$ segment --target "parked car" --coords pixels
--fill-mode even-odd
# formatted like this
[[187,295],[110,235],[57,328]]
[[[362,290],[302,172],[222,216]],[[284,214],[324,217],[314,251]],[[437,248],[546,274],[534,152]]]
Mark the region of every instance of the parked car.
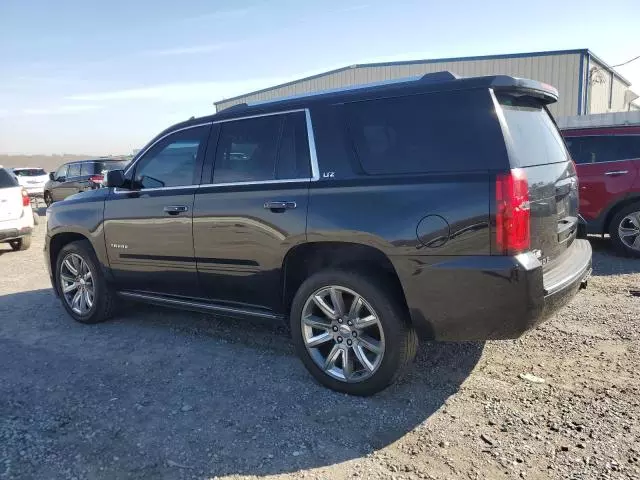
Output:
[[63,200],[69,196],[84,191],[99,188],[101,188],[106,172],[110,170],[124,168],[129,162],[125,160],[107,159],[95,159],[70,162],[63,165],[54,172],[50,173],[48,180],[44,187],[44,197],[45,203],[49,206],[54,202]]
[[29,196],[43,196],[45,183],[50,179],[47,173],[43,168],[26,167],[12,168],[13,173],[17,178],[19,183],[27,192]]
[[31,243],[31,236],[34,225],[34,219],[29,197],[26,190],[19,184],[18,180],[11,171],[0,166],[0,243],[9,243],[13,250],[25,250],[29,248]]
[[557,100],[557,90],[538,82],[501,76],[459,79],[446,71],[410,80],[233,108],[168,128],[149,143],[127,169],[107,173],[107,188],[85,192],[50,207],[45,254],[52,282],[67,312],[80,323],[98,323],[112,316],[119,297],[229,316],[288,322],[296,350],[310,374],[327,387],[350,394],[370,395],[393,383],[415,357],[418,338],[455,341],[517,338],[569,301],[586,282],[591,270],[591,246],[577,237],[578,195],[575,169],[546,105]]
[[572,157],[576,164],[580,186],[580,213],[585,220],[588,233],[601,234],[609,233],[614,246],[619,252],[631,256],[640,257],[640,125],[570,129],[564,130],[563,134]]

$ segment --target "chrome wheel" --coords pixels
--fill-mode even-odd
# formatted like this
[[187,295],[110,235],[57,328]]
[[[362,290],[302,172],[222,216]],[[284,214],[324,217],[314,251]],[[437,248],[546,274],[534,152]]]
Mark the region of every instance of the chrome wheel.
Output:
[[51,205],[53,202],[51,195],[49,192],[45,192],[44,197],[44,201],[47,207],[51,206]]
[[385,347],[384,333],[378,316],[372,307],[364,298],[354,291],[344,287],[332,285],[317,290],[305,302],[302,312],[302,334],[305,346],[315,364],[331,377],[344,382],[360,382],[372,376],[380,366],[384,355]]
[[618,234],[623,244],[629,248],[640,252],[640,212],[632,212],[625,216],[620,223],[618,227]]
[[91,309],[94,303],[95,291],[92,274],[86,261],[79,255],[75,253],[69,253],[63,260],[60,265],[60,271],[59,278],[62,293],[66,302],[72,311],[80,315],[86,315]]

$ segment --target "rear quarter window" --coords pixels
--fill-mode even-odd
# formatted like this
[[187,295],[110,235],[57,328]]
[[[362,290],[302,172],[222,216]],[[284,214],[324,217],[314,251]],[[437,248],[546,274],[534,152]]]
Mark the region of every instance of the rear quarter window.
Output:
[[349,136],[364,173],[371,175],[479,171],[503,167],[507,161],[503,138],[489,90],[471,90],[433,93],[362,101],[345,105]]
[[6,188],[19,186],[19,182],[17,180],[14,175],[13,175],[8,171],[6,169],[0,168],[0,188]]

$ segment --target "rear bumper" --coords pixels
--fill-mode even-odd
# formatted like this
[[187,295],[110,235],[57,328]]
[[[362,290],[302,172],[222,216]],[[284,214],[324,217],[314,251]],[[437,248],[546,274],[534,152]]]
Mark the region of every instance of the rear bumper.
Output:
[[26,227],[16,228],[4,229],[0,230],[0,242],[2,242],[17,239],[32,233],[32,227],[28,226],[24,226]]
[[488,256],[438,257],[396,257],[391,260],[399,273],[413,323],[421,337],[438,340],[466,341],[517,338],[547,318],[571,300],[580,288],[585,286],[591,271],[591,246],[587,240],[575,240],[566,253],[544,272],[540,262],[531,252],[512,257]]

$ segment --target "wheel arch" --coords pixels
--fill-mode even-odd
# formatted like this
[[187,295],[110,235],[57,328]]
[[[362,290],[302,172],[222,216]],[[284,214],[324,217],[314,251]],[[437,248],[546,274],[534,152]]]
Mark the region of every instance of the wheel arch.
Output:
[[636,194],[633,194],[619,200],[610,207],[607,212],[603,224],[602,234],[609,232],[611,223],[616,214],[623,209],[632,204],[636,203],[640,203],[640,193]]
[[407,312],[406,318],[410,319],[406,299],[399,276],[389,257],[382,251],[372,246],[353,242],[335,241],[306,242],[292,247],[285,255],[282,266],[282,310],[284,314],[288,315],[293,298],[301,284],[311,275],[322,270],[333,268],[358,271],[372,274],[383,277],[391,287],[391,291],[401,303]]
[[56,268],[58,256],[63,247],[75,241],[87,240],[93,250],[93,246],[88,237],[80,233],[70,231],[68,232],[61,232],[53,235],[49,241],[49,260],[51,267],[54,282],[57,282]]

